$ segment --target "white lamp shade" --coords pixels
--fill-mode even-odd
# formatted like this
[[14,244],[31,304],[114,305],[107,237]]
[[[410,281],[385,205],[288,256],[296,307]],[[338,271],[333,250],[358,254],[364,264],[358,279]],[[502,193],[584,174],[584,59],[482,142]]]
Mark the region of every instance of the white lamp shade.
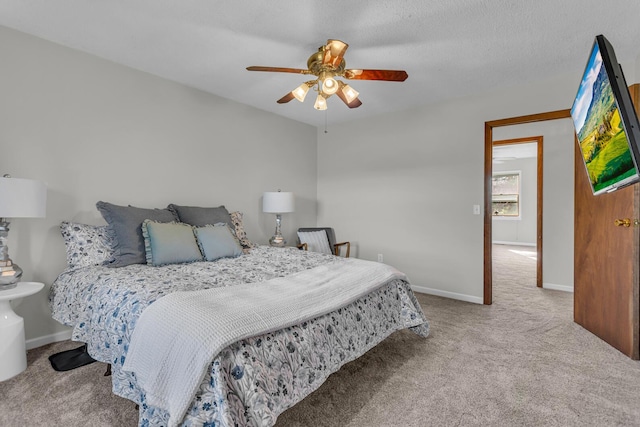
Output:
[[305,82],[291,92],[293,95],[298,101],[303,102],[310,88]]
[[270,213],[285,213],[294,212],[294,196],[292,192],[263,192],[263,212]]
[[322,81],[322,92],[328,95],[331,95],[336,93],[339,87],[339,86],[336,80],[331,77],[329,77]]
[[41,181],[26,179],[1,177],[0,180],[0,218],[18,218],[45,217],[46,213],[46,208],[47,190],[45,184]]
[[351,103],[353,101],[358,97],[359,93],[360,92],[358,92],[348,85],[344,85],[341,89],[347,101],[347,103]]
[[318,110],[325,110],[327,109],[327,105],[325,97],[320,94],[317,95],[316,101],[314,105],[314,108]]

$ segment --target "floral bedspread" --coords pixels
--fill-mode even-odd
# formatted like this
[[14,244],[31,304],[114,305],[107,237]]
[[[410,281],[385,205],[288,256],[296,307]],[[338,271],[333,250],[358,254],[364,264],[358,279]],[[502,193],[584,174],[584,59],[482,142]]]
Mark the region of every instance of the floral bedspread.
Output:
[[[277,416],[320,386],[328,376],[349,361],[356,359],[396,330],[410,328],[419,335],[428,336],[429,325],[407,281],[393,280],[377,290],[340,309],[295,326],[240,341],[226,348],[214,358],[183,422],[182,426],[271,426],[276,422]],[[323,264],[345,262],[342,258],[290,248],[274,248],[259,245],[248,254],[232,259],[155,267],[136,265],[119,268],[95,266],[65,270],[52,285],[50,303],[53,319],[73,328],[72,340],[87,343],[88,351],[95,359],[112,365],[113,392],[140,404],[139,426],[167,426],[168,413],[146,404],[144,392],[138,388],[133,377],[120,369],[126,357],[132,331],[141,313],[149,304],[171,292],[258,282],[284,276]]]

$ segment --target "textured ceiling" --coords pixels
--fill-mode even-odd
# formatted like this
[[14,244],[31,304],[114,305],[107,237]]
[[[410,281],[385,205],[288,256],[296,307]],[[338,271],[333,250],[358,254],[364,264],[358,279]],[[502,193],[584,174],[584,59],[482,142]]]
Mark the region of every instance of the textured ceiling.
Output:
[[[0,25],[31,34],[230,99],[316,126],[382,114],[531,81],[542,80],[563,73],[576,73],[576,89],[595,35],[604,34],[615,48],[619,61],[633,69],[640,50],[640,0],[540,0],[536,1],[488,0],[305,1],[297,0],[260,1],[158,0],[0,0]],[[329,98],[327,113],[314,110],[312,95],[302,104],[296,101],[281,105],[275,101],[306,80],[304,75],[250,72],[244,68],[254,65],[306,68],[306,59],[330,38],[337,38],[350,44],[345,57],[348,68],[404,69],[410,74],[406,82],[351,81],[352,86],[361,93],[362,107],[350,110],[336,97]]]
[[493,155],[494,163],[503,163],[512,160],[527,158],[537,158],[537,143],[533,143],[521,143],[505,145],[498,145],[493,147]]

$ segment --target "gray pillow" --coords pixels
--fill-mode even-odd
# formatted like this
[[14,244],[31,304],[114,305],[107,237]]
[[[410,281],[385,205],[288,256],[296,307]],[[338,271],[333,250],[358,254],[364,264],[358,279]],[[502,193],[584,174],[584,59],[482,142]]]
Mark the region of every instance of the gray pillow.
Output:
[[169,204],[167,208],[169,211],[173,212],[179,221],[193,226],[200,227],[208,225],[213,225],[219,223],[227,223],[235,234],[235,231],[232,220],[228,211],[224,205],[217,207],[204,207],[182,206],[173,204]]
[[231,232],[227,224],[220,223],[213,226],[209,225],[202,227],[194,227],[194,232],[201,251],[206,261],[214,261],[221,258],[230,257],[236,257],[243,254],[242,247],[238,241]]
[[115,239],[114,254],[114,260],[106,266],[113,267],[122,267],[133,264],[146,264],[146,256],[143,236],[141,227],[144,220],[149,219],[158,222],[171,222],[176,220],[172,212],[166,209],[151,209],[139,208],[131,206],[120,206],[105,202],[99,201],[96,206],[108,224],[109,228]]

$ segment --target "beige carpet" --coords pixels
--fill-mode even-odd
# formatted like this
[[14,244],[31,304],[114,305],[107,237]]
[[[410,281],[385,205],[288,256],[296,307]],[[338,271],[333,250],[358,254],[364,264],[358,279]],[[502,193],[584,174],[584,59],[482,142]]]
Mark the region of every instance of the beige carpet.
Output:
[[[502,246],[495,249],[494,305],[485,306],[419,294],[419,300],[432,324],[432,335],[426,340],[406,331],[396,333],[359,359],[346,365],[315,392],[279,417],[278,426],[640,426],[640,363],[631,360],[572,322],[572,294],[535,288],[534,273],[522,275],[529,268],[535,269],[535,261],[516,251],[532,251],[528,248],[511,248]],[[64,373],[54,372],[46,357],[56,352],[76,347],[78,343],[62,342],[29,351],[27,372],[0,384],[0,425],[93,426],[136,426],[137,412],[132,403],[111,394],[109,378],[102,376],[106,365],[98,363]]]

